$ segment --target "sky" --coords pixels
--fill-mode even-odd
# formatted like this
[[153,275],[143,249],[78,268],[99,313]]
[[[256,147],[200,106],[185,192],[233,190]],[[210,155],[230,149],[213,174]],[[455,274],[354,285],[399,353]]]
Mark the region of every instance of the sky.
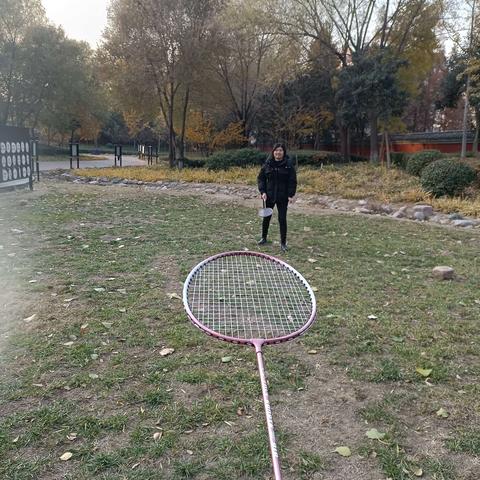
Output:
[[67,36],[72,39],[86,41],[90,44],[92,48],[96,48],[97,44],[100,40],[102,32],[106,26],[107,22],[107,10],[110,0],[41,0],[47,16],[53,24],[62,26]]

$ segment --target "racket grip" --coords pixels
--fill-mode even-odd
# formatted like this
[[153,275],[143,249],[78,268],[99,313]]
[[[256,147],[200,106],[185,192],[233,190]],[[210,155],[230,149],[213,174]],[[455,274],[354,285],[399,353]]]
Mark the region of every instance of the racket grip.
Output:
[[268,390],[263,359],[263,356],[261,348],[261,343],[254,342],[256,353],[259,372],[261,382],[262,392],[265,410],[270,447],[273,468],[274,472],[275,480],[282,480],[279,456],[275,435],[271,410],[269,399]]

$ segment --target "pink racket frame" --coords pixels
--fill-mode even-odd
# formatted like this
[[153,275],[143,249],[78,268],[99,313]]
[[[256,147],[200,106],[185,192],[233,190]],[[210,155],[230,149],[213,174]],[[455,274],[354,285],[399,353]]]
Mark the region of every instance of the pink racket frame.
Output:
[[[309,328],[316,318],[316,301],[313,291],[303,276],[292,267],[278,258],[257,252],[245,251],[232,251],[218,254],[210,257],[201,262],[196,266],[192,270],[185,281],[183,291],[183,299],[184,307],[189,318],[194,325],[209,335],[231,343],[238,344],[250,345],[255,348],[262,390],[271,454],[275,480],[282,480],[280,463],[274,429],[264,365],[262,349],[262,345],[277,344],[291,340],[301,335]],[[220,334],[210,329],[197,320],[190,308],[188,302],[188,289],[192,278],[202,267],[212,261],[222,257],[233,256],[243,256],[241,255],[261,257],[280,264],[292,272],[304,285],[309,294],[312,305],[312,309],[310,317],[302,328],[290,334],[280,337],[268,339],[261,339],[257,338],[247,339],[241,339]]]

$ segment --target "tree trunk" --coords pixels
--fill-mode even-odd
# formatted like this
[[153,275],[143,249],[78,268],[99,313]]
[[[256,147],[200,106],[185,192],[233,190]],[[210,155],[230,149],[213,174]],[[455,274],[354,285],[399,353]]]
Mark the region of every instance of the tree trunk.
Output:
[[382,167],[385,159],[384,155],[385,141],[385,135],[386,134],[382,135],[381,140],[379,152],[379,161]]
[[378,118],[377,114],[372,112],[369,116],[370,124],[370,162],[373,164],[378,164]]
[[386,154],[386,163],[387,169],[390,169],[391,167],[391,163],[390,148],[388,131],[385,130],[384,134],[385,138]]
[[5,107],[5,111],[2,119],[1,120],[4,125],[7,125],[10,113],[10,109],[12,101],[12,95],[13,97],[12,91],[13,75],[14,65],[16,58],[16,42],[13,46],[13,49],[11,58],[11,62],[8,77],[6,91],[5,97],[6,97]]
[[462,135],[461,156],[461,160],[465,159],[466,155],[467,147],[467,133],[468,127],[467,123],[469,106],[470,74],[467,75],[467,80],[465,96],[463,116],[462,127]]
[[174,86],[172,81],[170,84],[170,100],[168,108],[168,115],[169,137],[169,165],[171,168],[175,167],[176,159],[175,137],[174,124],[173,125],[174,119]]
[[349,160],[350,153],[349,138],[349,132],[348,127],[344,126],[340,126],[339,135],[340,133],[340,152],[346,162],[347,161]]
[[185,137],[186,123],[187,114],[189,99],[189,87],[187,87],[185,94],[183,113],[182,122],[179,145],[179,168],[183,168],[183,160],[185,157],[185,145],[184,141]]
[[478,146],[479,142],[480,124],[480,109],[475,108],[475,121],[476,119],[475,126],[475,134],[473,143],[472,147],[472,151],[475,157],[478,157]]

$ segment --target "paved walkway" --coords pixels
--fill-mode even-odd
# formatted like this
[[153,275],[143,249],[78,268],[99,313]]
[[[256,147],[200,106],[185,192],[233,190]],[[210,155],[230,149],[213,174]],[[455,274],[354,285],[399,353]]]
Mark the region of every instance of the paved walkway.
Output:
[[[107,157],[107,160],[80,160],[80,168],[97,168],[114,167],[114,155],[110,155],[101,155],[101,157]],[[63,169],[70,170],[70,164],[69,160],[47,161],[42,161],[40,157],[39,168],[40,166],[40,171]],[[122,166],[144,166],[148,163],[144,160],[140,160],[135,156],[130,156],[124,155],[122,159]],[[72,163],[75,170],[76,168],[76,160]]]

